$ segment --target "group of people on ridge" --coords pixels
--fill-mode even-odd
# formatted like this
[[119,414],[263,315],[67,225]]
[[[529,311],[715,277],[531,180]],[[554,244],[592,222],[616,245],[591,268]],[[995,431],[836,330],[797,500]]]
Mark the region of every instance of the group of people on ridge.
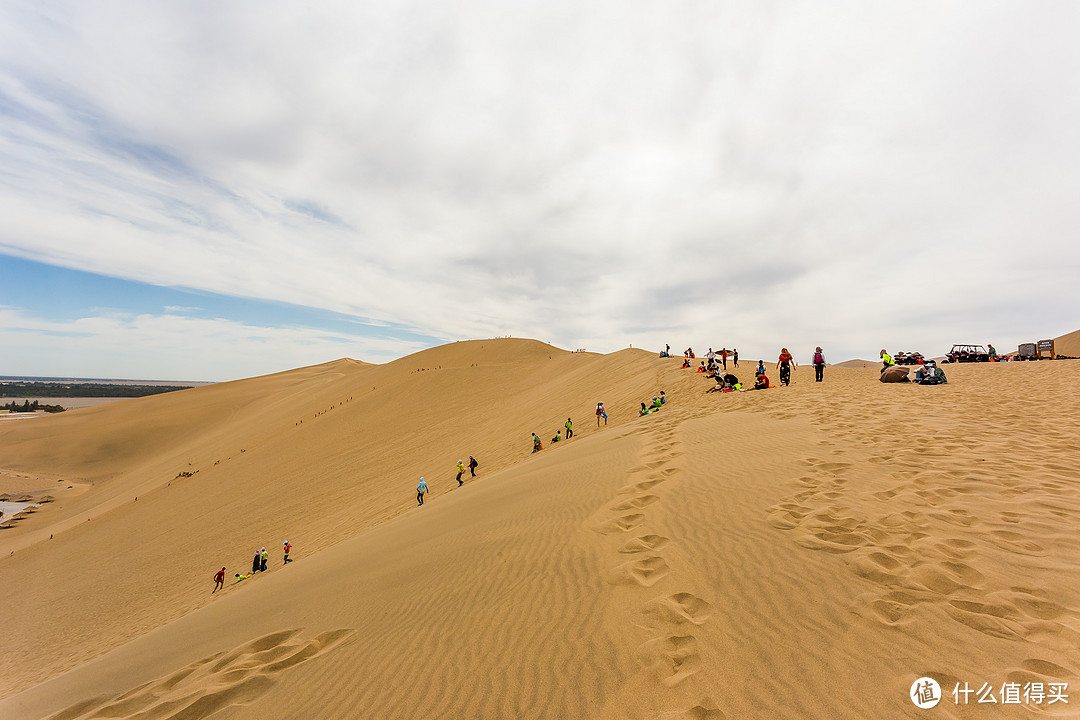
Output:
[[[257,572],[265,572],[267,569],[269,554],[265,547],[260,548],[262,549],[256,551],[253,559],[251,572],[246,574],[235,573],[236,582],[240,582],[249,578]],[[216,593],[217,589],[223,589],[226,570],[223,566],[214,576],[215,585],[212,594]],[[283,544],[284,564],[291,562],[290,553],[292,546],[286,539]]]

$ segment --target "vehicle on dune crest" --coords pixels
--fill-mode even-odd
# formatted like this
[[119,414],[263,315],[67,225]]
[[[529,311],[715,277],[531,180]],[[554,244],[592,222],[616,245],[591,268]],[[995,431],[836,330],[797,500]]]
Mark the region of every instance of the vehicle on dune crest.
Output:
[[960,363],[977,362],[990,362],[990,357],[988,351],[982,345],[967,345],[955,344],[946,357],[946,362],[956,362]]

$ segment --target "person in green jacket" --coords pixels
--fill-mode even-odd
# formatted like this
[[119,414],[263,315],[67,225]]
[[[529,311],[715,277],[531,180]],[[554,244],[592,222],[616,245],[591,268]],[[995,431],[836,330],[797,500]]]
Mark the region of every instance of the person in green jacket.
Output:
[[880,358],[883,363],[883,370],[895,365],[895,364],[891,356],[887,353],[885,349],[880,350]]
[[462,460],[457,461],[457,477],[456,477],[458,484],[460,488],[463,484],[462,476],[465,470],[465,466]]
[[573,434],[572,426],[572,422],[570,418],[568,418],[564,426],[566,430],[565,438],[570,439]]
[[236,580],[236,582],[241,582],[239,581],[245,580],[251,577],[251,573],[243,575],[237,573],[235,574]]

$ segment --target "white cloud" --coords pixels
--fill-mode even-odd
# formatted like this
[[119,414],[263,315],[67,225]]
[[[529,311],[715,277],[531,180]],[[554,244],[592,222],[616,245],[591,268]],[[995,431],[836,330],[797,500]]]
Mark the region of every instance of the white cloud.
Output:
[[6,5],[0,23],[0,97],[12,108],[0,131],[0,249],[60,264],[157,283],[307,305],[405,325],[444,339],[515,334],[601,350],[676,340],[755,347],[828,345],[853,356],[896,344],[935,353],[955,340],[1018,340],[1075,329],[1080,170],[1080,49],[1073,37],[1080,9],[1064,4],[989,3],[662,3],[585,2],[422,3],[400,0],[386,3],[65,3]]
[[[276,372],[345,357],[360,357],[381,363],[417,351],[422,345],[381,337],[370,338],[317,329],[264,327],[218,319],[203,319],[174,314],[154,315],[90,315],[71,321],[50,321],[14,308],[0,307],[0,346],[4,347],[4,372],[13,375],[104,377],[169,380],[222,381]],[[148,377],[147,368],[154,369]]]

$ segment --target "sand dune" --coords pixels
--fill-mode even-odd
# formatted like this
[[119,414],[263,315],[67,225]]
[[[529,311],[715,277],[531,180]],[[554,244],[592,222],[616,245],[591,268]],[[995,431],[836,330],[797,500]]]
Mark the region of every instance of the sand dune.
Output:
[[[704,395],[705,379],[641,351],[572,355],[531,341],[452,344],[380,367],[345,361],[147,400],[140,413],[107,406],[0,428],[0,465],[7,473],[78,476],[88,489],[51,504],[0,537],[16,554],[0,563],[5,606],[24,608],[7,624],[0,717],[167,717],[572,717],[627,718],[924,717],[906,696],[913,679],[930,674],[950,692],[956,682],[1077,682],[1080,621],[1078,420],[1062,401],[1080,381],[1080,362],[948,366],[950,385],[934,388],[879,384],[876,369],[828,368],[825,383],[812,382],[812,367],[795,370],[793,386],[761,392]],[[223,564],[238,572],[262,544],[274,551],[272,570],[211,596],[211,575]],[[529,456],[528,432],[549,437],[570,414],[579,437]],[[472,453],[481,461],[480,476],[457,490],[453,462]],[[663,387],[672,401],[657,414],[639,418],[633,408]],[[431,482],[434,497],[417,509],[411,490],[421,473]],[[598,398],[608,403],[611,424],[598,430],[590,411]],[[277,548],[286,537],[297,546],[295,562],[283,568]],[[1019,708],[983,705],[979,717],[1013,717]],[[940,717],[966,716],[949,697],[935,711]],[[56,432],[71,438],[71,454],[55,447]],[[1061,703],[1043,708],[1050,716],[1069,716]],[[112,457],[109,444],[135,446]]]

